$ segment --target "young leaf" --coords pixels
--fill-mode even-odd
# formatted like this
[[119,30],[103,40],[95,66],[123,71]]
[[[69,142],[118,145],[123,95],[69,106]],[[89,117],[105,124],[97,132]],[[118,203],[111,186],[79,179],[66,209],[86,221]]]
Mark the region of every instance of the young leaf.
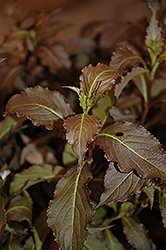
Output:
[[113,52],[113,54],[111,58],[111,61],[109,65],[110,66],[113,68],[116,68],[120,70],[120,71],[125,68],[125,67],[130,65],[133,66],[137,65],[141,63],[141,64],[146,65],[146,64],[142,58],[141,59],[140,53],[131,45],[127,45],[129,46],[124,46],[117,48],[115,52]]
[[87,164],[85,164],[77,175],[77,166],[70,169],[68,171],[60,180],[57,185],[55,190],[54,199],[50,203],[48,211],[48,225],[53,231],[56,240],[59,245],[60,249],[64,250],[68,249],[77,250],[83,249],[82,248],[87,236],[86,225],[89,220],[94,216],[94,210],[89,203],[89,198],[90,193],[87,187],[87,183],[92,177]]
[[117,162],[119,169],[123,172],[128,173],[134,170],[142,177],[147,178],[153,178],[155,177],[166,178],[166,155],[164,151],[161,146],[160,142],[154,137],[142,126],[137,125],[129,122],[118,122],[109,126],[100,133],[100,134],[96,136],[96,144],[100,146],[100,148],[105,152],[107,160],[113,162]]
[[54,127],[54,123],[59,119],[63,119],[68,116],[74,114],[69,104],[65,102],[64,96],[59,93],[60,92],[55,91],[51,91],[47,88],[43,88],[39,86],[37,86],[33,88],[26,88],[21,94],[17,94],[12,97],[11,98],[8,102],[6,107],[6,111],[4,115],[16,113],[18,117],[25,116],[29,119],[37,126],[44,125],[48,129],[53,129]]
[[[115,86],[115,96],[118,98],[120,95],[123,89],[126,87],[130,80],[132,80],[134,77],[139,76],[141,77],[141,75],[147,73],[148,71],[149,70],[139,67],[135,67],[137,68],[133,68],[131,72],[128,72],[126,76],[122,77],[121,81],[120,82],[120,83]],[[143,91],[144,89],[143,93],[144,99],[147,99],[147,91],[146,86],[143,86]]]
[[94,67],[91,65],[82,69],[82,73],[80,77],[80,92],[81,90],[80,99],[80,105],[83,107],[84,111],[88,112],[91,107],[102,97],[103,97],[106,91],[111,89],[114,84],[116,79],[118,75],[118,70],[112,68],[104,64],[99,63]]
[[166,229],[166,192],[165,194],[161,196],[160,194],[159,197],[159,204],[162,217],[163,224]]
[[73,150],[79,158],[79,167],[81,166],[84,158],[84,154],[86,153],[87,149],[87,144],[94,140],[94,136],[99,133],[101,126],[100,120],[96,117],[91,116],[87,114],[79,114],[64,121],[64,127],[66,130],[67,131],[66,136],[68,143],[72,145]]
[[104,183],[105,190],[102,194],[100,198],[100,201],[97,207],[103,206],[103,205],[109,203],[107,202],[123,201],[127,199],[131,194],[137,194],[141,192],[143,187],[147,184],[147,180],[141,179],[137,176],[132,171],[127,174],[121,173],[115,170],[113,162],[106,172]]
[[152,16],[148,27],[147,28],[147,34],[145,38],[145,43],[151,59],[151,65],[154,66],[156,59],[161,52],[163,47],[163,40],[162,36],[161,29],[158,24],[158,20],[156,18],[156,13],[155,9],[151,6],[149,4],[151,11],[152,9]]
[[144,191],[149,198],[150,202],[150,208],[152,209],[153,208],[154,198],[154,194],[155,190],[154,185],[152,185],[148,187],[144,187],[143,191]]
[[124,229],[124,232],[130,244],[136,248],[138,250],[151,250],[152,248],[152,244],[148,237],[147,238],[147,233],[145,229],[142,224],[141,224],[137,222],[132,218],[124,216],[123,218],[122,216],[122,221]]
[[24,170],[20,173],[15,174],[14,178],[10,185],[10,194],[11,194],[23,191],[22,190],[27,188],[38,183],[46,180],[49,181],[56,177],[60,172],[63,168],[60,166],[54,166],[46,164],[40,166],[36,165],[32,166],[29,168]]

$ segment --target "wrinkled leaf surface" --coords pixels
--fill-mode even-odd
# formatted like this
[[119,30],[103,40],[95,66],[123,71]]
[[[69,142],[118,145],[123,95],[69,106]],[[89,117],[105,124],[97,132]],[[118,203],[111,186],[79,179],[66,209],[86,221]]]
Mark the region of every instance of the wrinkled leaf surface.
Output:
[[60,180],[57,185],[55,190],[54,199],[50,203],[48,211],[48,224],[54,233],[55,239],[59,245],[62,250],[70,249],[75,250],[83,249],[82,248],[87,236],[86,225],[89,220],[94,216],[94,210],[89,203],[89,198],[88,198],[90,194],[89,190],[86,186],[87,183],[92,177],[87,164],[85,164],[77,175],[77,166],[70,169],[68,171]]
[[99,147],[104,150],[107,160],[113,162],[118,162],[118,168],[123,172],[129,173],[134,169],[140,177],[149,178],[159,177],[166,179],[166,155],[164,151],[161,146],[160,142],[154,137],[142,126],[137,125],[129,122],[118,122],[111,125],[105,129],[98,135],[97,134],[96,142]]
[[73,112],[69,104],[65,102],[64,96],[59,93],[60,92],[55,91],[51,91],[47,88],[43,88],[39,86],[37,86],[33,88],[26,88],[21,94],[17,94],[12,97],[8,102],[6,109],[5,115],[9,114],[16,113],[18,117],[25,116],[33,122],[35,126],[44,125],[48,129],[53,129],[54,127],[54,123],[59,119],[63,119],[63,118],[73,114]]

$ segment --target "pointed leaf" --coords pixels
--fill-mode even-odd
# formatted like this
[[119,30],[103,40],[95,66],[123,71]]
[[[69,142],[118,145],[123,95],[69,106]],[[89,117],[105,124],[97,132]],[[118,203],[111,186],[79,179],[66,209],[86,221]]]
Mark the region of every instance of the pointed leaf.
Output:
[[97,207],[103,206],[103,205],[109,203],[107,202],[123,201],[127,199],[131,194],[136,194],[141,193],[142,189],[147,183],[147,181],[143,179],[141,179],[137,176],[132,171],[127,174],[121,173],[115,170],[113,162],[106,172],[104,183],[105,190],[103,194],[101,195],[100,200],[100,201]]
[[124,46],[117,48],[115,52],[113,52],[113,54],[111,58],[111,62],[110,62],[109,66],[119,69],[120,71],[126,67],[127,66],[133,66],[137,65],[141,63],[141,64],[146,65],[146,64],[142,58],[141,58],[140,54],[136,49],[134,46],[130,45],[126,46]]
[[26,189],[29,187],[45,180],[50,181],[58,175],[63,168],[60,166],[54,166],[47,164],[43,164],[45,165],[36,165],[32,166],[29,168],[24,170],[20,173],[15,174],[14,178],[10,185],[10,194],[20,192],[24,189]]
[[109,249],[106,245],[104,241],[102,241],[96,234],[94,235],[89,235],[87,240],[83,248],[83,250],[95,250],[100,249],[105,250],[109,250]]
[[162,217],[163,224],[166,229],[166,193],[162,195],[159,195],[159,204]]
[[148,27],[147,28],[147,34],[145,38],[145,43],[151,59],[151,62],[152,66],[155,64],[157,56],[161,53],[163,45],[162,31],[158,24],[158,20],[156,18],[156,12],[153,7],[149,5],[149,6],[152,11],[152,16]]
[[68,116],[73,114],[73,112],[69,104],[65,102],[64,96],[59,93],[60,92],[55,91],[51,91],[47,88],[43,88],[39,86],[37,86],[33,88],[26,88],[21,94],[17,94],[12,97],[11,98],[8,102],[6,107],[6,111],[4,115],[16,113],[18,117],[25,116],[29,119],[37,126],[44,125],[48,129],[52,129],[54,128],[54,124],[58,119],[62,119]]
[[141,223],[136,222],[133,218],[127,217],[124,216],[122,219],[123,226],[124,228],[124,232],[128,240],[128,242],[138,250],[151,250],[152,248],[152,244],[148,237],[147,236],[147,232]]
[[150,208],[152,209],[153,208],[154,198],[154,194],[155,190],[154,185],[152,185],[148,187],[144,187],[144,191],[149,198],[150,202]]
[[89,220],[94,216],[94,210],[89,203],[89,198],[90,193],[87,187],[87,183],[92,177],[87,164],[85,164],[77,175],[77,166],[70,169],[68,171],[60,180],[57,185],[55,191],[54,199],[50,203],[48,211],[48,224],[53,231],[56,240],[62,250],[70,249],[74,250],[78,250],[82,249],[82,248],[87,236],[86,225]]
[[[132,80],[134,77],[139,76],[141,77],[142,74],[149,72],[148,70],[140,67],[135,67],[137,68],[133,68],[131,72],[128,72],[126,76],[122,77],[121,81],[115,86],[115,96],[118,98],[120,95],[123,89],[126,87],[130,80]],[[146,86],[142,86],[144,87],[145,91],[144,89],[144,92],[148,92],[147,91],[145,88],[146,88]]]
[[104,150],[107,160],[113,162],[117,162],[119,169],[123,172],[130,173],[134,168],[138,175],[145,178],[153,178],[155,177],[166,178],[166,155],[164,151],[161,146],[160,142],[154,137],[142,126],[137,125],[129,122],[117,122],[104,129],[100,134],[96,136],[96,142],[99,147]]
[[99,133],[101,126],[100,120],[96,117],[91,116],[86,114],[80,114],[73,117],[67,119],[64,123],[64,127],[66,130],[67,131],[66,136],[68,143],[72,145],[73,150],[79,158],[79,165],[80,167],[82,163],[84,158],[84,154],[86,153],[87,149],[87,144],[94,140],[94,136]]
[[101,97],[103,97],[106,91],[111,89],[114,84],[116,79],[118,75],[118,71],[115,69],[104,64],[99,63],[94,67],[91,65],[82,69],[82,73],[80,77],[80,89],[82,93],[82,94],[86,100],[85,104],[80,103],[86,111],[90,109]]

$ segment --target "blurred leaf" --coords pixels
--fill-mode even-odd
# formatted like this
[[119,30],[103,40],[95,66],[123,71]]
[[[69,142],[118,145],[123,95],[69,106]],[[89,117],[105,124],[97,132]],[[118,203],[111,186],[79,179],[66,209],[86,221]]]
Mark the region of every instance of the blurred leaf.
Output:
[[93,106],[92,113],[93,115],[98,117],[100,120],[102,124],[102,127],[106,121],[106,120],[115,101],[115,99],[114,94],[112,90],[114,89],[111,89],[111,91],[107,91],[104,97],[99,100],[94,107]]
[[166,193],[162,195],[159,195],[159,204],[162,217],[163,224],[166,229]]
[[63,156],[63,161],[64,165],[66,165],[70,163],[72,163],[77,160],[77,156],[72,149],[71,145],[67,143],[66,143],[63,153],[62,158]]
[[36,165],[32,166],[27,169],[23,170],[21,173],[16,173],[13,180],[10,185],[10,194],[20,192],[24,189],[26,189],[31,186],[36,184],[37,183],[47,180],[48,181],[50,181],[58,175],[63,168],[60,166],[53,166],[48,164],[47,164],[40,165]]
[[156,18],[156,12],[154,8],[149,4],[149,6],[152,12],[152,16],[148,27],[147,28],[147,34],[145,38],[145,43],[151,59],[151,65],[154,66],[156,59],[161,52],[164,44],[163,45],[162,31],[158,24],[158,20]]
[[6,137],[10,132],[13,128],[14,127],[21,125],[26,119],[25,117],[24,117],[20,119],[12,115],[11,116],[5,117],[4,120],[3,119],[0,123],[0,140],[4,139],[4,137]]
[[67,54],[64,49],[62,45],[49,45],[45,46],[39,46],[38,50],[37,51],[37,55],[40,59],[42,64],[48,68],[52,74],[56,74],[58,69],[63,68],[70,68],[71,64],[71,63]]
[[106,238],[106,242],[110,250],[125,250],[125,248],[123,246],[114,235],[111,231],[112,230],[106,230],[105,233]]
[[151,187],[144,187],[143,191],[144,191],[149,198],[150,202],[150,208],[152,209],[153,208],[154,198],[154,191],[155,193],[154,185],[149,186]]
[[73,55],[77,55],[79,53],[87,51],[88,52],[96,47],[96,46],[95,42],[87,38],[85,38],[79,37],[81,38],[74,39],[70,41],[65,44],[65,50],[68,54]]
[[26,194],[22,195],[18,195],[11,199],[7,210],[6,213],[7,217],[7,221],[11,221],[10,220],[19,222],[26,221],[30,224],[31,224],[32,218],[32,200],[30,196]]
[[20,157],[20,164],[22,165],[26,161],[30,163],[30,164],[39,165],[44,163],[44,159],[42,154],[35,144],[31,143],[29,143],[29,144],[25,146],[22,150]]
[[29,249],[34,250],[35,250],[35,244],[32,236],[30,236],[26,241],[24,245],[24,250],[31,250]]
[[5,244],[5,246],[3,246],[1,250],[24,250],[24,247],[22,246],[21,245],[17,239],[16,238],[12,238],[14,239],[10,242],[10,241]]
[[130,122],[118,122],[109,126],[102,131],[96,137],[96,144],[100,146],[101,149],[105,152],[107,160],[113,162],[117,162],[119,169],[123,172],[129,173],[134,169],[140,177],[149,178],[159,177],[166,179],[166,171],[165,167],[166,163],[166,155],[164,151],[161,146],[160,142],[154,137],[142,126],[130,123]]
[[33,88],[26,88],[21,94],[17,94],[11,97],[11,98],[8,102],[6,107],[6,111],[4,115],[16,113],[18,117],[26,116],[29,119],[37,126],[44,125],[48,129],[52,129],[54,128],[54,124],[58,119],[62,119],[63,121],[64,117],[66,117],[73,114],[73,112],[69,104],[65,102],[64,96],[59,93],[60,92],[55,91],[51,91],[47,88],[43,88],[39,86],[37,86]]
[[127,199],[131,194],[136,194],[141,193],[143,187],[149,183],[145,179],[141,179],[137,176],[132,171],[127,174],[121,173],[115,170],[113,162],[112,165],[110,162],[110,166],[106,172],[104,183],[105,190],[103,194],[101,195],[100,200],[100,201],[97,207],[103,206],[109,202],[116,201],[123,201]]
[[88,66],[82,69],[82,73],[80,77],[80,88],[81,92],[80,97],[80,105],[83,107],[84,111],[88,112],[91,107],[102,97],[103,97],[106,91],[111,89],[115,82],[115,80],[118,75],[118,71],[115,69],[104,64],[99,63],[94,68],[91,64]]
[[41,250],[42,248],[42,242],[39,237],[37,230],[33,227],[33,233],[35,241],[35,244],[36,248],[34,249],[38,250]]
[[92,177],[87,164],[82,166],[82,167],[78,175],[77,172],[77,166],[70,169],[68,171],[60,180],[57,185],[55,190],[54,199],[50,203],[48,211],[48,225],[53,231],[56,240],[59,245],[60,249],[64,250],[69,249],[78,250],[82,248],[87,236],[86,225],[89,220],[94,216],[94,210],[89,203],[89,198],[90,192],[87,187],[87,183]]
[[139,64],[141,64],[146,65],[146,64],[143,59],[142,59],[140,54],[136,49],[135,47],[129,44],[126,46],[118,47],[113,54],[111,58],[111,60],[109,66],[113,67],[111,68],[116,68],[120,70],[120,71],[126,67],[127,66],[135,66]]
[[[126,76],[123,76],[120,82],[120,83],[115,86],[115,96],[118,98],[122,92],[122,90],[126,87],[130,80],[132,80],[134,77],[139,76],[141,77],[142,74],[150,72],[148,70],[140,67],[136,67],[131,70],[131,72],[128,72]],[[141,91],[142,96],[143,94],[144,99],[147,99],[147,94],[146,96],[147,91],[146,86],[143,85],[143,91]]]
[[127,238],[128,242],[138,250],[152,250],[152,244],[148,237],[147,236],[147,232],[141,223],[136,222],[133,218],[127,217],[124,216],[122,219],[123,226],[124,228],[124,232]]
[[[114,226],[112,225],[102,226],[98,226],[94,224],[95,225],[91,224],[88,224],[87,227],[88,232],[91,236],[92,235],[105,230],[110,228]],[[101,208],[97,209],[100,210],[100,209]]]
[[0,187],[0,247],[1,249],[1,244],[3,236],[5,230],[6,222],[6,218],[5,211],[2,198],[1,189]]
[[104,241],[103,241],[95,234],[93,235],[89,235],[87,239],[87,240],[84,245],[83,250],[96,250],[98,249],[107,250],[109,249],[106,245]]
[[100,120],[96,117],[91,116],[86,114],[79,114],[64,121],[64,127],[66,130],[66,138],[68,142],[68,143],[72,145],[73,150],[79,158],[79,168],[80,168],[84,159],[84,156],[87,150],[87,144],[94,140],[94,136],[99,133],[101,126]]

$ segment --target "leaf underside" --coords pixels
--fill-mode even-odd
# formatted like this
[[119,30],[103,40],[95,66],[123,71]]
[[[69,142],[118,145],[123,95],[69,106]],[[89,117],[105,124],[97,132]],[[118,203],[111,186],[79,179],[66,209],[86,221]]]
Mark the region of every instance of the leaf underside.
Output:
[[81,167],[84,157],[85,152],[86,154],[87,148],[87,144],[94,140],[94,136],[99,133],[101,127],[101,123],[98,117],[94,117],[90,115],[84,114],[80,114],[73,117],[67,119],[64,123],[64,127],[66,130],[66,138],[68,141],[68,143],[72,145],[73,150],[79,158],[78,163],[79,161],[79,166]]
[[12,97],[8,102],[6,107],[6,111],[4,115],[16,113],[18,117],[26,116],[26,117],[32,121],[34,125],[38,126],[43,125],[48,129],[53,129],[55,121],[62,119],[62,120],[68,116],[74,114],[70,106],[65,100],[63,95],[56,91],[51,91],[47,88],[43,88],[39,86],[37,86],[33,88],[26,88],[21,94],[17,94]]
[[147,131],[144,127],[128,122],[118,122],[109,126],[105,129],[101,131],[99,135],[96,136],[96,144],[100,146],[103,150],[108,161],[113,162],[117,162],[119,168],[123,173],[128,173],[134,170],[136,171],[138,175],[144,178],[156,178],[154,177],[166,178],[166,155],[164,151],[161,146],[160,142]]
[[87,222],[94,216],[94,210],[89,203],[89,198],[90,192],[86,185],[87,183],[92,177],[87,164],[85,164],[77,175],[77,166],[70,169],[68,171],[60,180],[57,185],[55,190],[54,199],[50,203],[48,211],[48,224],[54,233],[55,239],[59,245],[60,249],[64,250],[69,249],[75,250],[82,249],[84,243],[87,237],[87,233],[86,226]]
[[132,171],[127,174],[118,172],[114,167],[114,163],[110,163],[110,166],[106,172],[104,183],[105,190],[103,194],[101,195],[100,200],[100,201],[97,207],[103,206],[103,205],[109,203],[107,202],[123,201],[127,199],[131,194],[136,194],[141,193],[143,187],[148,184],[147,180],[139,178],[139,177],[135,175]]

